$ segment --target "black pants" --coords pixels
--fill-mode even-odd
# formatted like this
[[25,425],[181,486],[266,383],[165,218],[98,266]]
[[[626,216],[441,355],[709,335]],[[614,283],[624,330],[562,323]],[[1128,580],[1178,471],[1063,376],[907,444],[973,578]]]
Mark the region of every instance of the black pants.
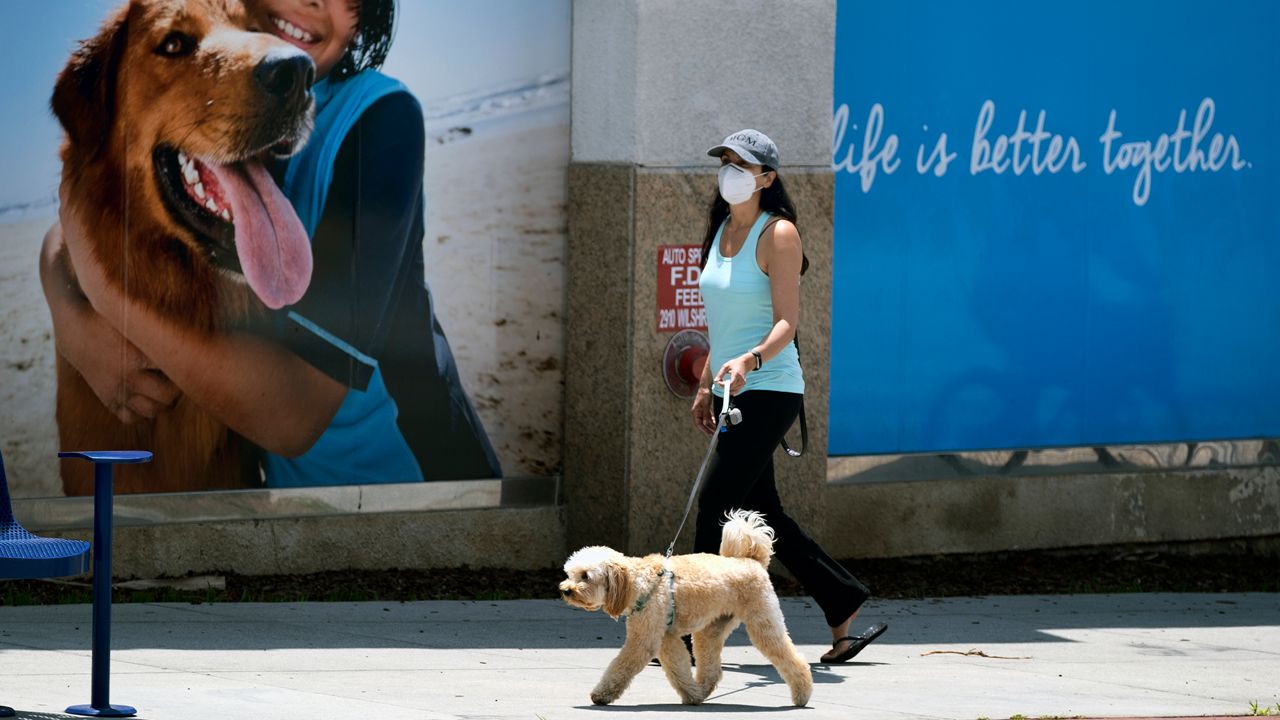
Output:
[[[718,554],[724,513],[735,508],[759,511],[775,533],[775,556],[803,586],[823,611],[828,625],[834,627],[845,621],[870,595],[869,590],[845,568],[827,555],[782,508],[775,482],[773,454],[785,432],[797,418],[802,396],[798,394],[751,389],[735,396],[732,403],[742,411],[742,421],[722,434],[710,463],[699,500],[694,551]],[[719,413],[722,401],[713,396],[714,412]]]

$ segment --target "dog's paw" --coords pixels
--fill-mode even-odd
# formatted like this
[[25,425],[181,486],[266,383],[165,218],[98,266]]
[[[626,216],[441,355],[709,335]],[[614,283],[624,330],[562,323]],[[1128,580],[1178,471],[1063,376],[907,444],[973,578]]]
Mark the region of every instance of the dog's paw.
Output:
[[597,690],[592,692],[590,696],[593,703],[597,705],[606,705],[610,704],[617,699],[617,695],[612,693],[608,693]]
[[699,705],[703,703],[706,697],[705,695],[696,695],[685,693],[681,693],[681,700],[684,705]]

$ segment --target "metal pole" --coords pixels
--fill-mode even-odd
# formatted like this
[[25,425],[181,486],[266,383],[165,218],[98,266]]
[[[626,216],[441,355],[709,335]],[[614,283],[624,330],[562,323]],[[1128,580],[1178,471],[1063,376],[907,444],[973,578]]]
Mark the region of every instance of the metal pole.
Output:
[[94,570],[93,585],[92,674],[91,705],[94,709],[103,710],[110,709],[109,698],[110,625],[112,599],[111,594],[111,550],[113,526],[113,465],[106,463],[95,463],[95,481],[93,557]]
[[67,708],[66,712],[73,715],[97,717],[128,717],[136,715],[136,709],[130,706],[109,704],[109,691],[111,639],[110,635],[111,617],[113,505],[113,465],[117,463],[137,463],[151,461],[152,453],[145,451],[59,451],[59,457],[84,459],[95,463],[93,562],[93,612],[91,675],[91,703],[87,705],[75,705]]

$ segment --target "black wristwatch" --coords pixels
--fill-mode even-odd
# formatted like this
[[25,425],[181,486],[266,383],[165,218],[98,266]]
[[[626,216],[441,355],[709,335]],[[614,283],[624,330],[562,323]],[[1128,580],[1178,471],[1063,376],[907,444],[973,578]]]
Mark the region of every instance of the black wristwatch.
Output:
[[755,370],[761,369],[762,365],[762,358],[761,353],[755,350],[750,351],[754,357],[756,361],[756,366]]

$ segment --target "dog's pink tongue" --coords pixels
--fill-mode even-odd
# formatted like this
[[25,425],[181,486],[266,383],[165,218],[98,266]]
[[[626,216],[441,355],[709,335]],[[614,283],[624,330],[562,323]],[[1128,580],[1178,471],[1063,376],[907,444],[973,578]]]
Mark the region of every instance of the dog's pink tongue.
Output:
[[232,165],[210,165],[231,207],[235,232],[235,244],[243,273],[252,290],[269,308],[276,309],[295,303],[302,298],[309,284],[313,264],[310,242],[304,227],[290,204],[261,163],[253,159]]

